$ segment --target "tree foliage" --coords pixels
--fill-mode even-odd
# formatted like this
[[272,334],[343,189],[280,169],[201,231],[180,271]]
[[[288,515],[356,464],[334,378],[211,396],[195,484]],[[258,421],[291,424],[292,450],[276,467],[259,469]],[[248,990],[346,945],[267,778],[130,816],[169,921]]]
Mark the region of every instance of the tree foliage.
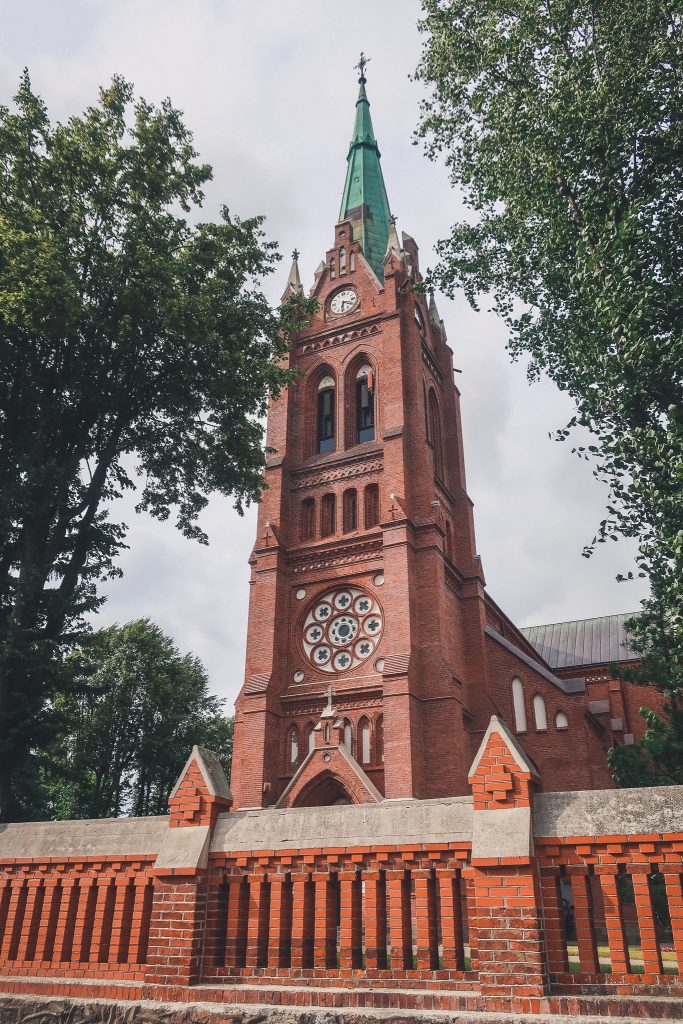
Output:
[[417,76],[430,87],[418,132],[433,157],[444,156],[452,179],[473,214],[439,244],[439,263],[430,280],[449,294],[462,287],[473,306],[484,293],[508,326],[510,353],[530,356],[530,379],[544,372],[575,401],[576,415],[559,436],[568,438],[576,426],[591,430],[597,443],[577,446],[610,488],[607,513],[591,546],[622,535],[639,539],[638,572],[650,578],[652,597],[631,627],[644,660],[638,682],[654,681],[665,694],[666,712],[657,729],[667,731],[680,712],[676,695],[683,681],[683,185],[680,168],[683,139],[681,60],[681,13],[660,0],[512,0],[423,0],[425,44]]
[[97,631],[68,657],[67,666],[72,680],[68,691],[58,694],[50,710],[51,738],[45,747],[34,752],[39,788],[33,791],[32,816],[56,818],[93,818],[166,813],[169,795],[195,742],[217,752],[229,776],[232,747],[232,721],[226,717],[219,699],[209,694],[207,677],[200,660],[190,655],[181,656],[171,639],[147,618]]
[[172,515],[185,536],[206,542],[197,520],[211,491],[233,496],[238,508],[258,498],[262,484],[262,418],[268,393],[276,393],[289,380],[280,360],[288,335],[307,313],[306,300],[272,312],[259,286],[279,258],[273,242],[265,241],[259,217],[242,221],[223,208],[218,223],[195,222],[212,169],[199,161],[181,114],[167,100],[157,107],[133,98],[133,87],[118,77],[84,113],[54,126],[25,73],[12,109],[0,107],[0,609],[0,818],[16,813],[11,780],[32,745],[46,740],[48,702],[59,690],[64,654],[83,631],[84,615],[98,607],[97,582],[118,573],[115,557],[124,543],[125,526],[111,516],[114,500],[139,482],[140,507],[163,521]]

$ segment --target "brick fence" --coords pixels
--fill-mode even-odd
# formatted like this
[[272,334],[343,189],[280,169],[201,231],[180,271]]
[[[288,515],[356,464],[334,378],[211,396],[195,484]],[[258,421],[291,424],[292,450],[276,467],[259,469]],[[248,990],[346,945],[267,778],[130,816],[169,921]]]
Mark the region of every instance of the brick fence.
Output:
[[683,788],[544,794],[536,771],[503,723],[493,718],[470,773],[472,796],[437,800],[386,800],[378,804],[229,812],[230,792],[215,757],[195,747],[172,796],[170,817],[10,825],[0,829],[0,994],[19,996],[340,1008],[571,1014],[683,1018]]

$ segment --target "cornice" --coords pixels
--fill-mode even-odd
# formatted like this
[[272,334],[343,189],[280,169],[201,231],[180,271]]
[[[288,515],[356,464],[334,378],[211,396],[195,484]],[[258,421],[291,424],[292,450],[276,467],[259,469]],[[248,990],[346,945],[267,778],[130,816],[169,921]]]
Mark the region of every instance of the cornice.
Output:
[[316,352],[348,343],[368,339],[374,339],[380,336],[382,331],[376,322],[368,326],[358,327],[340,331],[339,328],[326,331],[322,334],[309,339],[303,339],[296,343],[302,353],[309,353]]
[[369,538],[341,545],[338,541],[327,549],[308,549],[298,554],[290,554],[288,560],[288,570],[292,575],[321,569],[378,559],[382,552],[382,536],[374,536]]
[[346,480],[377,473],[383,471],[383,462],[381,458],[368,461],[364,460],[353,460],[350,465],[341,464],[327,469],[314,468],[305,472],[299,471],[291,475],[299,478],[293,484],[291,488],[293,492],[304,490],[325,484]]

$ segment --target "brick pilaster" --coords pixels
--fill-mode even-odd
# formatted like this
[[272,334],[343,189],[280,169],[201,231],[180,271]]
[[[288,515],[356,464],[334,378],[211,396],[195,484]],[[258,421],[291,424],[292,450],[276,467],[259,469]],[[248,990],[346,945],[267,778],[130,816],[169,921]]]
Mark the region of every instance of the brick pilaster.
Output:
[[[468,777],[473,790],[474,822],[471,867],[472,871],[474,914],[470,919],[471,940],[477,949],[480,990],[483,1002],[494,1004],[502,999],[515,1010],[548,1008],[545,999],[549,992],[548,962],[539,871],[534,849],[532,812],[533,792],[539,780],[537,772],[503,722],[493,715]],[[550,892],[550,921],[557,914],[556,897]]]
[[545,935],[549,971],[557,973],[563,973],[568,971],[568,959],[562,903],[559,885],[560,881],[559,871],[555,867],[541,871],[541,889]]
[[269,930],[267,958],[267,967],[272,968],[289,967],[291,958],[289,950],[289,942],[292,926],[292,897],[291,886],[284,875],[276,874],[271,876],[270,895]]
[[48,960],[52,960],[58,918],[60,910],[63,891],[58,877],[54,876],[45,880],[45,889],[43,907],[43,919],[37,937],[35,948],[35,961],[39,963]]
[[135,892],[131,922],[131,932],[129,946],[129,960],[135,964],[145,963],[147,958],[152,909],[153,905],[153,883],[146,875],[142,874],[135,877],[134,887]]
[[196,873],[188,875],[176,874],[170,876],[162,875],[155,878],[145,977],[146,982],[159,985],[189,985],[198,981],[200,976],[207,901],[207,885],[205,875]]
[[441,923],[443,969],[448,970],[464,970],[464,952],[463,925],[461,913],[461,880],[451,868],[436,870]]
[[599,874],[602,891],[604,910],[612,972],[626,973],[629,969],[628,949],[626,940],[623,917],[618,893],[617,880],[617,873],[611,868],[602,868],[598,867],[595,872]]
[[340,874],[339,878],[340,890],[340,968],[360,968],[362,964],[362,891],[361,882],[356,872],[352,871],[347,871]]
[[12,879],[10,891],[10,897],[0,957],[3,961],[12,960],[16,958],[23,925],[28,894],[28,888],[23,874]]
[[54,942],[54,959],[58,962],[66,962],[71,961],[77,912],[80,896],[80,888],[76,877],[64,877],[61,884],[62,894]]
[[97,897],[93,922],[89,958],[90,963],[107,962],[109,955],[112,932],[112,924],[115,894],[113,879],[110,875],[102,875],[97,881]]
[[633,885],[640,937],[640,943],[645,974],[658,974],[662,972],[662,960],[656,930],[656,926],[648,873],[633,871],[631,875]]
[[327,873],[316,873],[313,877],[315,888],[315,913],[313,962],[315,967],[336,967],[336,947],[337,901],[338,894],[336,878]]
[[363,878],[365,889],[365,931],[366,965],[368,969],[384,969],[387,965],[387,925],[386,902],[386,880],[384,871],[372,869],[363,872]]
[[33,961],[35,953],[39,925],[45,893],[42,876],[28,878],[28,891],[20,935],[16,953],[16,959],[22,961]]
[[432,872],[426,869],[412,870],[415,889],[415,915],[416,925],[417,967],[426,970],[437,970],[439,965],[438,936],[436,906],[436,892],[435,879]]
[[267,946],[270,893],[270,886],[265,873],[249,875],[249,898],[246,957],[245,966],[250,967],[265,966],[267,959]]
[[389,908],[390,958],[392,969],[412,969],[411,897],[409,876],[405,870],[391,870],[386,872],[387,884],[387,893]]
[[91,945],[95,910],[95,903],[97,896],[97,881],[95,877],[91,876],[79,880],[79,895],[75,915],[72,950],[71,959],[82,962],[87,962],[89,958]]
[[590,884],[590,877],[586,868],[572,867],[569,869],[572,885],[575,927],[576,929],[580,971],[594,974],[599,972],[599,962],[594,922],[594,912]]
[[313,966],[313,951],[315,900],[313,883],[307,874],[298,874],[293,876],[292,936],[291,941],[291,966],[297,968]]

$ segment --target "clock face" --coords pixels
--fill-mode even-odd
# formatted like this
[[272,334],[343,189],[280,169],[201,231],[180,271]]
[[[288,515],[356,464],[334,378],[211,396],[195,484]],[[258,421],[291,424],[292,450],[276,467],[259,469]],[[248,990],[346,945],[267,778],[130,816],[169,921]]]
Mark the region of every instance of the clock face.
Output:
[[342,315],[349,312],[356,304],[357,300],[357,294],[353,289],[347,288],[335,294],[331,301],[330,306],[331,311],[336,315]]

